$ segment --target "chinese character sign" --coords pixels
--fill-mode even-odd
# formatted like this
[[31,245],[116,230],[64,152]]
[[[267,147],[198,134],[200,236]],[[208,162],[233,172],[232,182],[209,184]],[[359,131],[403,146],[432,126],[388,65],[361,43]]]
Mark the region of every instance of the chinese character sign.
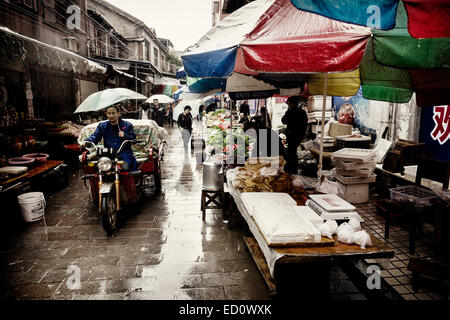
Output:
[[449,105],[445,106],[438,106],[434,107],[433,119],[435,124],[435,126],[431,133],[431,137],[442,145],[447,142],[450,137],[450,106]]
[[420,130],[419,141],[425,143],[426,151],[426,156],[429,158],[444,161],[450,161],[450,106],[444,106],[424,107],[421,108]]

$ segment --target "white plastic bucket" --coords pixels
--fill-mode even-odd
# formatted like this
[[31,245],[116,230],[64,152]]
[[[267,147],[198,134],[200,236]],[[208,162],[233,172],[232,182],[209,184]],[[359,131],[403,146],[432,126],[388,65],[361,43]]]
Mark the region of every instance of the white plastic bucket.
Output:
[[22,216],[25,222],[33,222],[41,220],[44,216],[46,203],[44,195],[42,192],[29,192],[31,193],[26,193],[18,196],[18,200],[21,210]]

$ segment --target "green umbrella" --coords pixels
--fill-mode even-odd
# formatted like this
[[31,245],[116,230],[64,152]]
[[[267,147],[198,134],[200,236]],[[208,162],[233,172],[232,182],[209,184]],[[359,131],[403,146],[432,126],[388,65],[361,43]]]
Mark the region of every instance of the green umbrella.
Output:
[[74,113],[87,112],[98,111],[104,109],[121,101],[126,100],[131,100],[135,99],[144,100],[148,98],[141,94],[131,90],[124,88],[115,88],[113,89],[108,89],[101,91],[92,94],[83,101],[78,107]]

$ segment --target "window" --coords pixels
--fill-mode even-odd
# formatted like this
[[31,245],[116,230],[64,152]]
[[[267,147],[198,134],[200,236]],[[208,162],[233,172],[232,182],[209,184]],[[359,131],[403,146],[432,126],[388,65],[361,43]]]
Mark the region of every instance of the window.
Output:
[[159,63],[159,50],[156,48],[154,48],[154,66],[158,67]]
[[56,22],[55,13],[55,1],[53,0],[44,0],[42,3],[41,9],[42,13],[42,18],[43,16],[44,20],[50,23],[54,23]]
[[149,43],[150,42],[146,41],[144,43],[144,49],[143,47],[144,53],[144,60],[146,61],[150,61],[149,56]]
[[70,1],[64,0],[55,0],[55,7],[56,21],[60,24],[66,26],[67,19],[68,17],[67,12],[67,8],[71,5]]
[[36,1],[37,0],[10,0],[9,2],[13,4],[17,4],[23,6],[32,10],[35,11],[37,10]]

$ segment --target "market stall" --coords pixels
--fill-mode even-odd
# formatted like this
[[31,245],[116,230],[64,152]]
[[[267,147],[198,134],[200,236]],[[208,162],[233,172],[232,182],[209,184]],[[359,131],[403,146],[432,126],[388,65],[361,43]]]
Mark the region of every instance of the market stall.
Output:
[[[394,257],[394,251],[386,246],[377,238],[370,236],[372,245],[362,248],[356,244],[347,244],[340,242],[336,236],[331,239],[322,236],[318,242],[309,240],[302,244],[297,242],[280,246],[274,246],[269,243],[261,225],[261,220],[255,219],[255,206],[245,200],[249,194],[248,190],[259,192],[261,196],[259,200],[261,207],[277,211],[279,216],[285,210],[297,210],[294,208],[308,208],[304,206],[308,195],[313,193],[298,186],[299,181],[292,183],[292,178],[282,174],[278,176],[273,172],[278,172],[277,167],[270,169],[270,161],[268,166],[263,166],[258,170],[272,171],[272,176],[267,181],[246,185],[239,176],[240,169],[228,170],[227,175],[227,186],[230,194],[240,214],[246,222],[253,236],[245,239],[251,253],[271,290],[275,293],[276,289],[277,267],[281,264],[302,264],[315,262],[320,263],[328,263],[333,260],[345,259],[390,258]],[[295,228],[295,233],[290,237],[302,235],[302,228],[312,224],[304,221]],[[276,204],[272,203],[265,206],[264,201],[268,203],[269,196],[273,197]],[[265,179],[260,176],[255,179]],[[275,190],[282,193],[273,193]],[[290,219],[290,223],[296,219]]]

